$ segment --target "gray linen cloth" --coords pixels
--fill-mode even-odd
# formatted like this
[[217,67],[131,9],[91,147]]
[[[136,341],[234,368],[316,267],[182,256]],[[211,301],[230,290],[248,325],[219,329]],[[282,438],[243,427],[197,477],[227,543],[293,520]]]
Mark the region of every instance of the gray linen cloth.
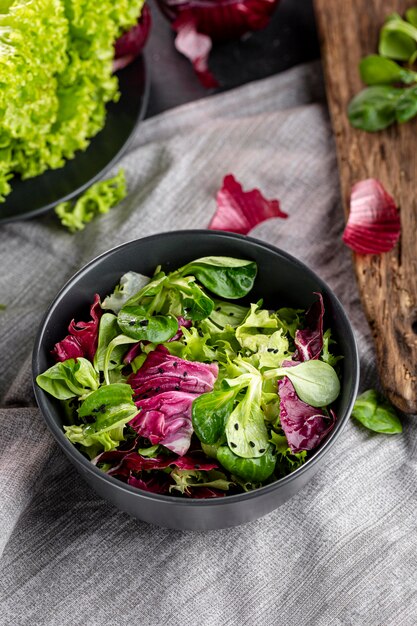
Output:
[[296,255],[321,275],[338,294],[354,325],[361,353],[362,389],[376,384],[374,351],[357,293],[349,252],[342,243],[343,220],[334,147],[324,99],[319,65],[309,64],[236,90],[181,107],[141,124],[129,153],[121,161],[128,174],[129,196],[119,207],[89,225],[85,231],[73,236],[64,231],[53,216],[7,225],[0,229],[0,302],[8,306],[0,315],[1,335],[0,381],[1,485],[2,600],[0,622],[9,625],[110,625],[139,624],[143,626],[199,624],[203,626],[244,625],[415,625],[417,618],[416,553],[416,430],[408,419],[402,436],[373,435],[350,421],[316,477],[295,498],[261,520],[233,529],[200,533],[161,529],[130,518],[97,496],[82,480],[57,447],[42,421],[31,390],[30,358],[34,335],[48,304],[65,281],[92,257],[122,242],[161,231],[206,227],[215,209],[215,194],[225,174],[232,173],[249,189],[257,186],[269,197],[278,197],[290,219],[273,219],[255,228],[251,234]]

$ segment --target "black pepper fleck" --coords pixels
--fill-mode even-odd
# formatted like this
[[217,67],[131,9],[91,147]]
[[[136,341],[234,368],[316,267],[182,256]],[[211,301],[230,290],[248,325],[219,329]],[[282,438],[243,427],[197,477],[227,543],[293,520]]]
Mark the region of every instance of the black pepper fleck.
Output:
[[188,376],[188,372],[186,370],[185,372],[184,370],[183,375],[184,378]]
[[252,448],[255,447],[255,443],[253,441],[249,441],[249,444]]
[[240,424],[236,423],[235,422],[234,427],[237,431],[239,429],[239,425]]
[[149,322],[148,320],[141,320],[140,322],[140,326],[144,327],[148,326]]
[[164,369],[161,367],[159,367],[158,370],[159,373],[162,374],[164,373]]
[[235,443],[231,442],[230,441],[230,445],[232,448],[236,448],[237,446]]
[[176,385],[174,389],[178,391],[179,389],[180,391],[180,385]]
[[264,453],[265,451],[265,449],[263,448],[261,449],[259,449],[259,453]]

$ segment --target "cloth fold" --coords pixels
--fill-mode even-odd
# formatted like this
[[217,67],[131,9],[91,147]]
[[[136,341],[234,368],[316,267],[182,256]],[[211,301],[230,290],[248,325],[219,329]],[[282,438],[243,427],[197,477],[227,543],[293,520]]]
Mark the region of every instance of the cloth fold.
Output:
[[361,389],[377,385],[372,339],[361,308],[350,257],[340,238],[344,227],[334,146],[323,94],[320,65],[313,63],[205,100],[189,104],[142,123],[121,165],[126,169],[130,194],[122,204],[75,236],[63,231],[53,214],[32,221],[9,224],[0,228],[0,300],[7,308],[0,313],[1,350],[0,369],[0,472],[3,487],[0,495],[1,565],[1,615],[7,624],[64,626],[109,624],[174,625],[200,623],[206,626],[311,624],[315,626],[362,624],[413,625],[417,611],[416,572],[416,432],[410,419],[404,419],[404,434],[391,437],[372,434],[351,422],[327,456],[325,466],[298,495],[270,515],[245,526],[203,533],[174,531],[151,526],[126,516],[92,492],[53,442],[34,403],[30,371],[30,355],[36,330],[48,305],[64,282],[80,267],[100,253],[123,242],[165,230],[206,228],[215,210],[215,195],[225,175],[232,172],[247,190],[258,186],[267,197],[277,197],[290,218],[268,220],[250,233],[293,254],[311,266],[337,293],[354,326],[361,354]]

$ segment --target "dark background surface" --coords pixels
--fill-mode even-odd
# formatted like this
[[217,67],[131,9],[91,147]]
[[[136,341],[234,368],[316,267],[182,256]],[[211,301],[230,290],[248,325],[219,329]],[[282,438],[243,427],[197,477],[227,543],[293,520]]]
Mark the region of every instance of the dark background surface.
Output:
[[151,74],[151,89],[147,117],[152,116],[172,107],[275,74],[296,65],[320,57],[312,4],[312,0],[281,0],[268,26],[237,41],[214,45],[209,62],[210,68],[221,85],[220,89],[208,90],[201,86],[189,61],[174,49],[174,34],[168,22],[161,14],[153,0],[149,0],[153,21],[152,30],[146,49],[146,56],[148,68]]

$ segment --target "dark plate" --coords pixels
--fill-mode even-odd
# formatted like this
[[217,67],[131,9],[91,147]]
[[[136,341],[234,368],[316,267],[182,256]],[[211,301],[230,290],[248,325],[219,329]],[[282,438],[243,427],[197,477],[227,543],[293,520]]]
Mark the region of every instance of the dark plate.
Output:
[[119,86],[121,96],[118,102],[108,104],[105,127],[94,137],[86,151],[79,151],[74,159],[67,161],[64,167],[54,170],[49,170],[39,176],[25,180],[16,177],[12,182],[13,191],[8,195],[6,201],[0,205],[0,223],[30,218],[46,212],[54,207],[57,203],[74,198],[102,176],[115,164],[127,147],[136,127],[145,114],[149,91],[149,78],[143,57],[139,57],[135,62],[118,72]]

